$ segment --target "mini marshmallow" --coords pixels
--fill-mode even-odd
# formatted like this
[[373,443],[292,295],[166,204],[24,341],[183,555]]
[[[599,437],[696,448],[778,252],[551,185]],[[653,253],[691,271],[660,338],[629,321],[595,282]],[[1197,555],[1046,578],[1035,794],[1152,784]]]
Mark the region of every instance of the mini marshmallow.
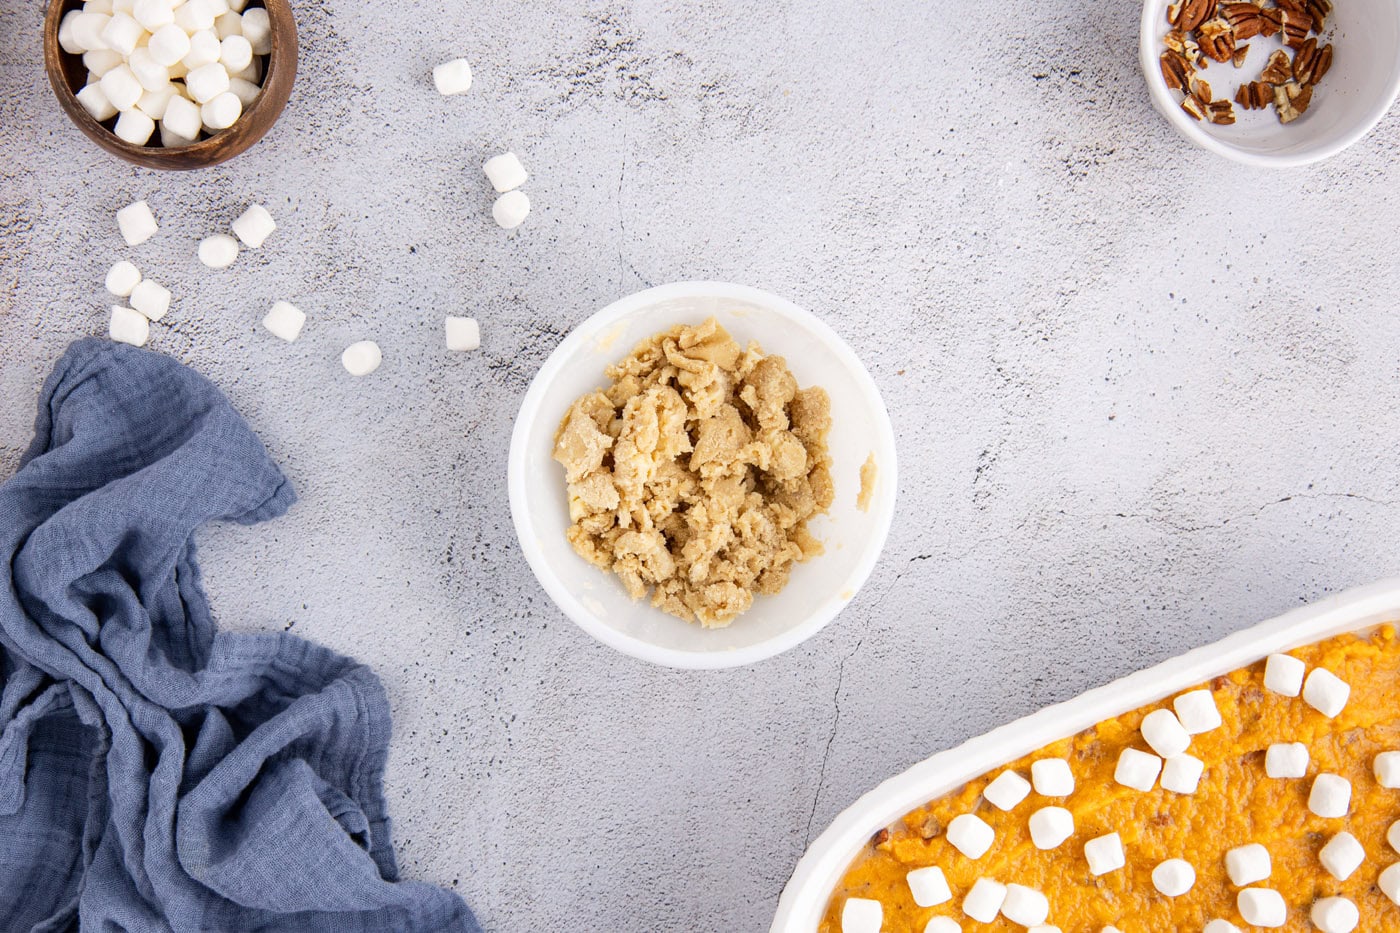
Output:
[[[116,11],[114,3],[114,0],[87,0],[83,4],[83,8],[84,12],[99,13],[110,15]],[[124,9],[123,12],[130,12],[132,11]]]
[[1032,782],[1037,793],[1043,796],[1060,797],[1067,796],[1072,793],[1075,787],[1075,780],[1067,760],[1059,758],[1050,758],[1034,761],[1031,766]]
[[1034,927],[1044,923],[1049,913],[1049,903],[1045,895],[1038,890],[1018,884],[1007,884],[1006,893],[1000,912],[1005,918],[1021,926]]
[[129,300],[130,306],[152,321],[158,321],[168,312],[171,301],[171,291],[148,279],[144,279],[134,287]]
[[230,10],[216,18],[214,29],[216,34],[221,41],[231,36],[242,36],[242,18],[239,12]]
[[160,28],[152,35],[147,47],[154,61],[163,66],[169,68],[179,62],[189,53],[191,46],[189,35],[177,25],[171,24]]
[[155,123],[153,119],[138,109],[133,109],[122,112],[119,116],[113,131],[117,137],[130,144],[143,147],[149,140],[155,130]]
[[247,5],[247,0],[227,0],[228,7],[231,12],[242,13],[245,9]]
[[110,13],[123,12],[129,15],[134,13],[135,0],[89,0],[94,10],[99,10]]
[[843,906],[841,925],[842,933],[880,933],[883,917],[882,905],[876,900],[861,898],[848,898]]
[[206,66],[219,62],[222,46],[213,29],[196,32],[190,36],[190,49],[180,62],[193,72]]
[[1365,860],[1365,849],[1352,833],[1343,831],[1336,834],[1319,850],[1319,860],[1325,870],[1339,881],[1346,881]]
[[75,18],[83,14],[75,10],[65,14],[60,23],[57,37],[61,48],[70,55],[82,55],[86,51],[82,45],[77,42],[73,32]]
[[231,72],[240,71],[252,63],[253,54],[251,45],[246,38],[240,35],[232,35],[221,39],[219,61]]
[[137,109],[148,116],[157,121],[163,119],[170,101],[177,93],[172,85],[167,84],[165,88],[153,91],[147,90],[137,102]]
[[188,34],[192,35],[203,30],[211,30],[214,25],[215,17],[211,9],[207,6],[190,1],[180,4],[174,11],[174,23]]
[[1162,758],[1131,748],[1125,748],[1121,753],[1116,766],[1114,778],[1117,783],[1143,792],[1151,791],[1163,766]]
[[140,272],[132,263],[122,260],[113,265],[105,278],[105,287],[113,295],[119,297],[127,297],[131,295],[132,291],[141,280]]
[[929,920],[922,933],[962,933],[962,928],[956,921],[948,917],[936,916]]
[[135,0],[133,7],[133,18],[148,32],[153,33],[166,25],[173,23],[174,19],[172,4],[166,0]]
[[472,81],[472,73],[468,62],[464,59],[456,59],[439,65],[434,68],[432,74],[433,81],[438,92],[445,96],[464,93],[470,88]]
[[108,99],[118,111],[125,111],[134,108],[144,90],[128,65],[122,64],[112,69],[102,76],[99,85]]
[[1191,739],[1173,712],[1165,709],[1151,711],[1143,720],[1140,729],[1144,740],[1161,758],[1169,758],[1182,753],[1189,747]]
[[236,122],[242,114],[242,104],[240,99],[233,93],[226,91],[201,106],[201,119],[204,126],[214,132],[229,128]]
[[140,347],[145,345],[149,338],[149,320],[137,311],[121,306],[112,306],[109,327],[109,335],[112,340]]
[[126,59],[121,53],[108,49],[99,49],[83,53],[82,58],[84,66],[88,71],[90,77],[100,78],[116,67],[124,63]]
[[519,159],[512,151],[491,158],[484,163],[483,170],[496,192],[504,193],[519,187],[527,181],[529,176]]
[[1316,815],[1325,818],[1341,818],[1348,814],[1352,790],[1351,785],[1347,779],[1333,773],[1321,773],[1314,779],[1308,801],[1309,810]]
[[1165,896],[1176,897],[1187,893],[1195,884],[1196,874],[1192,865],[1183,859],[1173,858],[1159,863],[1152,871],[1152,882],[1157,891]]
[[946,834],[948,842],[964,855],[973,860],[981,858],[991,846],[994,840],[995,834],[991,826],[974,814],[964,814],[954,818],[947,827]]
[[199,136],[203,124],[201,109],[197,104],[185,97],[177,95],[169,99],[161,126],[179,137],[192,141]]
[[99,83],[93,83],[87,85],[75,95],[76,99],[92,117],[100,122],[108,120],[118,113],[117,109],[110,101],[102,90]]
[[239,249],[237,241],[231,236],[220,234],[207,237],[200,241],[198,248],[198,257],[201,263],[212,269],[223,269],[229,267],[236,260]]
[[915,904],[921,907],[929,907],[944,903],[951,899],[952,894],[943,871],[935,865],[913,870],[907,873],[906,880]]
[[231,78],[239,78],[254,84],[259,84],[262,78],[262,68],[260,59],[255,57],[249,65],[245,68],[236,73],[231,73]]
[[1074,834],[1074,825],[1073,816],[1070,811],[1062,807],[1043,807],[1033,813],[1029,820],[1029,831],[1033,842],[1038,849],[1047,850],[1056,848]]
[[216,61],[197,68],[192,69],[186,77],[185,84],[191,99],[200,104],[205,104],[229,90],[229,73]]
[[1387,832],[1387,841],[1393,850],[1400,854],[1400,819],[1391,824]]
[[1064,933],[1058,926],[1050,925],[1038,925],[1033,927],[1028,928],[1027,933]]
[[1301,691],[1305,669],[1304,662],[1285,654],[1273,654],[1266,659],[1264,685],[1266,689],[1286,697],[1297,697]]
[[1307,746],[1301,743],[1275,743],[1266,749],[1265,762],[1265,772],[1269,778],[1300,778],[1306,775],[1310,758]]
[[1386,896],[1396,905],[1400,907],[1400,863],[1393,864],[1382,871],[1378,877],[1377,885]]
[[1091,874],[1097,877],[1124,867],[1126,863],[1124,847],[1119,833],[1113,832],[1087,841],[1084,846],[1084,854]]
[[145,31],[139,22],[126,13],[115,13],[109,19],[102,31],[101,37],[106,47],[128,56],[135,50]]
[[101,35],[112,17],[104,14],[83,12],[74,17],[71,28],[71,42],[84,52],[110,48]]
[[231,224],[233,232],[244,245],[250,248],[260,248],[270,234],[276,230],[276,224],[269,212],[261,205],[256,203],[251,205]]
[[382,363],[382,354],[379,347],[375,342],[366,340],[355,343],[346,349],[342,355],[342,365],[353,376],[362,377],[374,372]]
[[254,7],[242,12],[242,35],[249,41],[254,55],[270,55],[272,50],[272,33],[269,15],[264,7]]
[[1102,928],[1098,933],[1121,933],[1123,932],[1116,927],[1111,925],[1109,925]]
[[1241,933],[1238,927],[1227,921],[1219,919],[1213,919],[1206,924],[1202,929],[1202,933]]
[[1373,773],[1379,785],[1384,788],[1391,789],[1400,788],[1400,752],[1391,751],[1378,754],[1373,761]]
[[1197,735],[1212,731],[1222,725],[1222,719],[1211,691],[1207,689],[1200,689],[1179,695],[1172,703],[1178,720],[1188,734]]
[[1321,668],[1316,668],[1308,675],[1302,691],[1303,698],[1306,703],[1329,718],[1335,718],[1346,705],[1350,692],[1350,686],[1331,672]]
[[1254,843],[1230,849],[1225,856],[1226,871],[1233,885],[1242,887],[1269,878],[1272,870],[1271,858],[1267,848],[1260,844]]
[[229,92],[238,97],[245,111],[249,108],[259,95],[261,88],[252,82],[236,77],[230,77]]
[[262,322],[263,326],[274,335],[287,342],[293,342],[298,338],[306,320],[306,315],[290,303],[283,301],[279,301],[274,303]]
[[1268,928],[1275,928],[1283,926],[1287,918],[1287,907],[1281,895],[1275,890],[1264,888],[1246,888],[1237,894],[1237,906],[1245,922],[1253,926]]
[[978,878],[963,901],[962,909],[965,914],[973,919],[983,923],[991,923],[999,913],[1007,893],[1007,886],[987,878]]
[[450,350],[456,352],[465,352],[478,349],[480,345],[480,330],[478,322],[474,318],[465,317],[447,316],[445,323],[446,346]]
[[519,226],[526,218],[530,211],[530,204],[527,196],[522,191],[516,190],[501,195],[496,199],[492,209],[493,216],[498,225],[506,229],[513,229]]
[[1312,923],[1323,933],[1351,933],[1359,923],[1359,910],[1353,902],[1344,897],[1336,896],[1318,899],[1314,903],[1311,910]]
[[1166,759],[1161,773],[1160,784],[1163,789],[1176,793],[1186,795],[1195,794],[1204,771],[1204,763],[1199,759],[1187,753]]
[[160,138],[162,146],[169,148],[176,148],[186,146],[191,144],[194,140],[183,137],[171,131],[165,123],[161,122],[159,126]]
[[1008,770],[1003,772],[983,789],[983,798],[1003,812],[1010,811],[1027,797],[1031,789],[1031,784],[1014,771]]
[[141,200],[119,210],[116,215],[119,230],[128,246],[137,246],[149,240],[159,230],[156,221],[146,201]]

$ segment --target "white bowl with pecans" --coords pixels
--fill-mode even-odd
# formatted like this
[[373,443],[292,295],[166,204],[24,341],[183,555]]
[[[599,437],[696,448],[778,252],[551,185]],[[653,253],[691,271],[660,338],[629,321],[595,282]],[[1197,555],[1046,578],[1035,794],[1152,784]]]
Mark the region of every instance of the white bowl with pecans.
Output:
[[1289,167],[1315,162],[1338,153],[1367,134],[1390,109],[1400,89],[1400,4],[1393,0],[1263,0],[1259,3],[1206,0],[1145,0],[1140,33],[1140,58],[1153,106],[1186,138],[1212,152],[1254,166]]

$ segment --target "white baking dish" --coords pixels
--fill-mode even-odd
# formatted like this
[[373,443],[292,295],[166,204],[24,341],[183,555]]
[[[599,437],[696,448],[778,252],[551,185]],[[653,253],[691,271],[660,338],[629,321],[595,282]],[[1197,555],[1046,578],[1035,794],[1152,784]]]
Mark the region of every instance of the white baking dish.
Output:
[[781,896],[771,933],[811,933],[817,928],[832,891],[872,835],[913,809],[1015,759],[1109,719],[1257,661],[1274,652],[1285,651],[1347,632],[1363,632],[1383,622],[1400,620],[1400,578],[1354,589],[1293,611],[1038,712],[931,757],[879,785],[840,814],[801,859]]

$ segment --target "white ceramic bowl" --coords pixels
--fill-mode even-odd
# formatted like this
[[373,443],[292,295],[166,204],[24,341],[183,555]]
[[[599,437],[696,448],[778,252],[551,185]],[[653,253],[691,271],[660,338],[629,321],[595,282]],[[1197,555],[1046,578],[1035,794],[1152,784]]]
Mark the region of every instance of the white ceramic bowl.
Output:
[[[1309,109],[1290,125],[1279,124],[1272,106],[1265,111],[1244,111],[1236,105],[1237,124],[1222,127],[1193,119],[1180,108],[1181,93],[1168,89],[1159,64],[1163,38],[1170,28],[1165,14],[1170,0],[1145,0],[1140,31],[1141,64],[1153,105],[1188,140],[1213,152],[1254,166],[1289,167],[1311,163],[1335,155],[1367,134],[1390,109],[1400,89],[1400,4],[1394,0],[1337,0],[1323,35],[1334,44],[1335,56],[1333,66],[1317,86]],[[1233,98],[1234,88],[1244,80],[1256,80],[1272,50],[1281,46],[1278,40],[1257,36],[1247,41],[1251,48],[1243,68],[1212,62],[1201,77],[1212,85],[1216,98]]]
[[[522,550],[544,589],[565,614],[599,641],[643,660],[679,668],[720,668],[749,664],[785,651],[819,631],[851,600],[872,571],[887,536],[894,509],[897,481],[895,442],[888,415],[873,380],[847,344],[813,314],[783,299],[753,288],[722,283],[688,282],[655,287],[615,302],[579,325],[557,348],[537,374],[523,402],[514,428],[509,459],[509,494],[513,519]],[[825,387],[832,399],[831,443],[835,501],[829,513],[808,526],[825,545],[825,553],[797,566],[781,594],[757,597],[753,606],[726,629],[705,630],[629,598],[617,577],[583,561],[564,538],[569,523],[564,472],[551,457],[556,430],[574,400],[605,383],[604,367],[626,356],[638,342],[681,323],[698,324],[712,315],[742,344],[756,339],[767,353],[783,355],[800,385]],[[872,453],[879,471],[869,512],[856,509],[860,467]]]
[[1400,580],[1390,580],[1346,592],[1288,613],[1046,709],[933,756],[878,786],[841,813],[800,860],[780,899],[771,933],[814,933],[836,885],[873,834],[929,800],[935,799],[998,767],[1101,722],[1275,654],[1347,632],[1364,632],[1383,622],[1400,620]]

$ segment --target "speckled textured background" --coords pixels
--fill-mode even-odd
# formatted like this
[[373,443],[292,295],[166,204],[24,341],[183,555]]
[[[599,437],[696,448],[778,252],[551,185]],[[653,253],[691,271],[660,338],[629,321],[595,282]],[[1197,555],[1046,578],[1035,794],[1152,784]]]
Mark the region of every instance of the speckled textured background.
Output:
[[[200,538],[214,608],[229,629],[287,628],[371,662],[387,682],[398,726],[388,779],[405,874],[457,887],[491,930],[760,931],[806,841],[865,789],[925,756],[1022,714],[1330,592],[1400,572],[1400,344],[1396,117],[1329,164],[1281,174],[1243,168],[1190,148],[1150,109],[1137,66],[1133,4],[771,3],[297,2],[304,58],[290,106],[269,139],[225,168],[161,175],[115,163],[66,124],[41,73],[40,3],[0,0],[0,474],[11,473],[30,434],[35,390],[66,342],[106,328],[105,268],[125,256],[176,293],[151,343],[211,376],[239,405],[293,479],[303,501],[271,526],[210,528]],[[648,667],[595,644],[552,608],[516,549],[504,491],[508,429],[532,373],[569,328],[616,296],[687,277],[764,286],[813,309],[850,340],[883,390],[898,433],[904,488],[885,559],[843,617],[800,649],[749,670],[687,674]],[[269,244],[222,274],[197,266],[195,240],[226,225],[249,200],[265,202],[280,224]],[[524,158],[535,214],[512,236],[493,226],[481,161],[508,146]],[[131,251],[118,238],[112,212],[144,196],[161,219],[160,237]],[[477,83],[467,96],[443,100],[431,89],[430,66],[459,53],[473,60]],[[256,325],[275,299],[296,302],[311,318],[300,342],[285,346]],[[446,312],[480,317],[484,349],[456,357],[440,346]],[[339,369],[339,350],[367,336],[384,346],[384,368],[359,383]]]

